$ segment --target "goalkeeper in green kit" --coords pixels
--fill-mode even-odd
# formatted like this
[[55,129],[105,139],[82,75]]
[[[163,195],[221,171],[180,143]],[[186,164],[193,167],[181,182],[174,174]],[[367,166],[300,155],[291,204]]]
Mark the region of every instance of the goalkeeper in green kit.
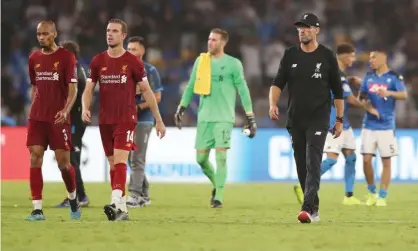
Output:
[[[224,53],[224,48],[229,38],[228,33],[224,30],[216,28],[211,31],[208,40],[208,53],[201,53],[194,63],[193,70],[187,87],[184,93],[174,118],[176,126],[181,130],[181,124],[185,109],[189,104],[194,94],[200,95],[200,99],[198,111],[196,143],[195,145],[197,162],[201,167],[203,172],[209,179],[213,185],[211,204],[212,208],[221,208],[223,201],[223,194],[227,176],[227,151],[230,147],[231,135],[235,119],[236,90],[239,93],[248,121],[244,128],[247,136],[251,138],[255,136],[257,126],[255,122],[249,90],[244,77],[243,68],[242,64],[240,60]],[[212,164],[209,161],[209,153],[212,148],[216,148],[216,174]]]

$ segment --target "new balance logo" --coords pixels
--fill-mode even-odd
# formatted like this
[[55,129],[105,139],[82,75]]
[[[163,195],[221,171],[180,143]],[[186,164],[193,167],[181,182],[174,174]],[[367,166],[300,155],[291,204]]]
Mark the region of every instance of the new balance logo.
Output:
[[318,135],[318,136],[322,134],[322,132],[318,131],[314,133],[316,134],[314,135]]
[[292,64],[291,68],[296,68],[297,66],[297,64]]

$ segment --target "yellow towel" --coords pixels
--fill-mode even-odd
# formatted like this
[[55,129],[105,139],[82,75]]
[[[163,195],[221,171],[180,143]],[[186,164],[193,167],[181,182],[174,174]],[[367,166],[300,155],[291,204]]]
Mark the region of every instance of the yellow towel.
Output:
[[196,80],[194,88],[194,93],[198,94],[199,95],[209,95],[211,90],[211,57],[210,53],[201,53],[200,56],[200,60],[197,69]]

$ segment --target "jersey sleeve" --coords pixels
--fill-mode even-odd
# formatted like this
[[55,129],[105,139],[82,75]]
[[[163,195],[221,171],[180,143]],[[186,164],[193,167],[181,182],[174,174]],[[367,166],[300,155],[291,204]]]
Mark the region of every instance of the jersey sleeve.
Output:
[[183,94],[182,98],[180,102],[180,106],[182,106],[187,107],[189,104],[193,96],[194,91],[193,93],[196,78],[197,70],[198,65],[200,60],[200,55],[195,61],[187,86]]
[[150,71],[148,76],[151,87],[154,93],[163,91],[163,87],[161,83],[161,79],[158,71],[154,66],[151,71]]
[[135,57],[133,67],[132,73],[135,83],[141,82],[145,80],[147,80],[147,75],[144,67],[144,63],[139,58]]
[[286,50],[280,62],[279,68],[275,78],[273,81],[272,85],[279,87],[282,91],[283,90],[287,83],[288,77],[288,66],[289,50]]
[[238,60],[235,60],[233,70],[234,68],[233,75],[233,81],[236,87],[237,86],[242,84],[246,84],[246,82],[244,74],[243,66],[240,60],[236,59]]
[[93,58],[89,66],[88,76],[87,81],[90,81],[95,84],[97,83],[99,77],[99,73],[97,56]]
[[243,66],[240,60],[236,59],[234,72],[233,76],[233,80],[236,87],[238,91],[244,109],[246,113],[253,113],[252,103],[250,94],[248,86],[244,76]]
[[33,57],[33,56],[32,54],[29,58],[28,67],[28,69],[30,80],[31,85],[35,86],[36,84],[36,74],[34,66],[35,67],[33,60],[34,62]]
[[404,79],[402,75],[398,75],[395,79],[394,83],[395,91],[406,91],[406,85],[405,87]]
[[81,93],[83,93],[86,85],[86,74],[84,68],[80,64],[76,64],[77,70],[77,74],[78,78],[77,79],[78,87],[78,91]]
[[73,83],[77,83],[77,69],[75,56],[71,53],[69,53],[66,60],[66,66],[64,69],[65,82],[66,84]]
[[345,76],[341,76],[341,80],[343,89],[343,97],[345,98],[352,95],[352,91],[347,81],[347,78]]
[[329,81],[332,93],[333,93],[334,97],[334,99],[343,99],[343,90],[341,81],[340,72],[337,60],[335,56],[331,51],[330,53],[330,57],[329,62],[330,66],[329,71]]

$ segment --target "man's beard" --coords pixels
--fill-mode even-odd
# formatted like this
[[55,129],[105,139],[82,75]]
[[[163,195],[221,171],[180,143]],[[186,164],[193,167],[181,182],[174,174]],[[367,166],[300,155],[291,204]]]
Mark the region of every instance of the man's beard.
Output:
[[219,51],[217,48],[213,48],[215,49],[209,50],[209,53],[212,55],[216,55]]
[[43,44],[39,43],[40,48],[44,49],[48,49],[50,46],[47,44]]
[[300,42],[305,45],[309,44],[312,40],[312,38],[305,38],[303,39],[304,38],[300,39]]
[[52,45],[42,44],[44,45],[40,44],[40,48],[44,51],[52,51],[51,46],[52,48]]

